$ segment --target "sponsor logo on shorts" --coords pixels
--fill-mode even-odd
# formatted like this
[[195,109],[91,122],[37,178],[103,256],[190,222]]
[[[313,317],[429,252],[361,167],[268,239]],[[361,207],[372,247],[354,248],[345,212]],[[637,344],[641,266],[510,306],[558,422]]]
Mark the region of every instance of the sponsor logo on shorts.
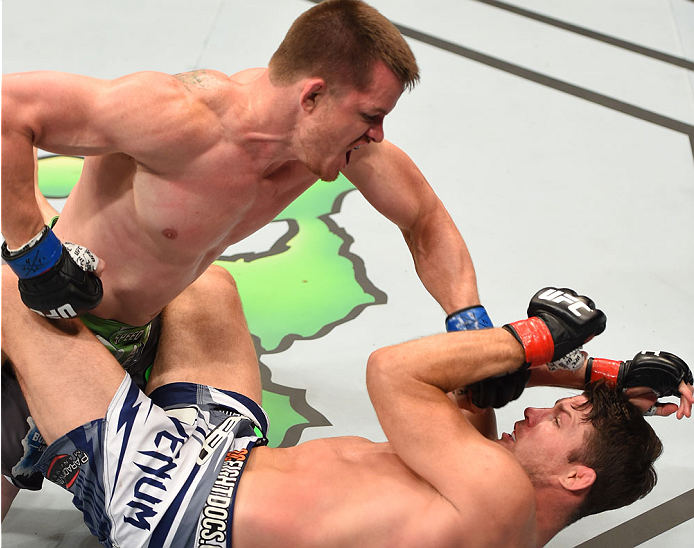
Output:
[[123,328],[111,336],[109,340],[114,346],[130,343],[135,343],[140,341],[145,333],[146,329],[141,327],[136,329],[128,328]]
[[149,520],[157,515],[158,511],[155,506],[163,500],[169,483],[172,478],[172,471],[176,468],[175,457],[186,440],[164,429],[154,436],[154,445],[158,450],[139,451],[132,463],[142,471],[142,474],[134,485],[132,498],[125,506],[123,521],[137,528],[147,531],[151,530],[151,524]]
[[24,452],[20,461],[12,467],[12,477],[19,478],[22,484],[26,484],[28,478],[35,475],[42,478],[41,474],[35,469],[35,467],[43,452],[47,447],[31,416],[25,418],[30,428],[21,442]]
[[208,547],[215,547],[222,548],[227,546],[227,536],[231,530],[230,515],[233,510],[232,505],[239,480],[247,459],[249,451],[244,449],[227,452],[219,474],[207,498],[202,511],[197,533],[197,548]]
[[81,450],[78,449],[70,455],[65,454],[54,457],[49,466],[46,475],[49,480],[57,485],[62,486],[68,489],[73,485],[78,476],[82,465],[89,462],[89,458],[87,454]]
[[218,446],[228,437],[232,435],[234,426],[246,418],[240,414],[235,414],[227,418],[214,429],[205,439],[203,445],[197,459],[197,465],[203,465],[208,461]]

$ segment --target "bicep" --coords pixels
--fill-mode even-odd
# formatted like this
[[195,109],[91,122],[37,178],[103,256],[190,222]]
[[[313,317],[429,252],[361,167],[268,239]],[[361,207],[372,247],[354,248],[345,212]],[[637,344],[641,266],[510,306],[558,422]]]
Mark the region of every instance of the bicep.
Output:
[[424,176],[407,154],[388,141],[377,144],[371,144],[353,153],[353,160],[345,171],[345,175],[377,210],[405,231],[411,229],[419,220],[428,215],[445,213],[443,206]]
[[[102,80],[86,76],[48,72],[38,72],[6,76],[3,86],[3,102],[9,101],[7,112],[12,112],[11,123],[31,139],[34,146],[57,153],[80,155],[97,155],[118,152],[123,152],[139,159],[164,148],[172,141],[180,140],[178,136],[184,128],[181,121],[190,111],[181,84],[171,76],[159,73],[138,73],[113,80]],[[3,116],[6,110],[3,105]]]
[[108,149],[109,139],[99,129],[99,114],[97,105],[109,88],[109,82],[90,77],[52,72],[33,72],[5,76],[3,82],[3,114],[5,130],[23,134],[36,146],[55,152],[73,154],[102,153]]

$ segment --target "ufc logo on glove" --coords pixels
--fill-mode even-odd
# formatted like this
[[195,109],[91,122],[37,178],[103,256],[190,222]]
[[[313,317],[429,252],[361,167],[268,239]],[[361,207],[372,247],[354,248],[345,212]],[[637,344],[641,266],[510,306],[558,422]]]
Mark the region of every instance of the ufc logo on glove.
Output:
[[589,312],[593,312],[593,310],[577,298],[560,290],[553,288],[549,288],[536,297],[539,299],[546,300],[551,302],[558,303],[558,304],[564,302],[569,303],[568,310],[578,317],[581,317],[580,309],[582,308]]
[[52,309],[48,311],[42,311],[31,308],[32,311],[38,314],[47,318],[54,319],[65,319],[72,318],[77,316],[77,314],[71,305],[68,303],[56,309]]

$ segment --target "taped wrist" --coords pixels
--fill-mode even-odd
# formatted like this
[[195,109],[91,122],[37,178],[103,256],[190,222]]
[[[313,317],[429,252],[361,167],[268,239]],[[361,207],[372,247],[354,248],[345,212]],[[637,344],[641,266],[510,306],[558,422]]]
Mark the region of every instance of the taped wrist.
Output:
[[494,327],[485,309],[482,305],[476,305],[461,309],[447,316],[445,323],[447,332],[474,330],[484,329]]
[[11,258],[18,255],[24,251],[32,247],[42,238],[48,227],[44,226],[44,228],[36,235],[32,238],[26,243],[18,249],[13,249],[7,248],[7,252],[8,252]]
[[544,321],[537,317],[532,317],[527,319],[504,325],[503,328],[510,332],[520,343],[524,347],[526,360],[521,369],[531,368],[543,365],[551,361],[554,355],[554,342],[551,334],[547,326]]
[[12,269],[20,279],[27,279],[35,277],[45,272],[58,262],[62,253],[62,244],[52,231],[46,225],[43,230],[29,242],[16,251],[9,250],[4,241],[1,247],[1,254],[2,258]]
[[585,377],[585,385],[587,385],[591,382],[595,382],[601,379],[605,379],[606,383],[613,387],[617,387],[619,383],[619,377],[621,366],[625,362],[599,358],[589,358],[586,366]]

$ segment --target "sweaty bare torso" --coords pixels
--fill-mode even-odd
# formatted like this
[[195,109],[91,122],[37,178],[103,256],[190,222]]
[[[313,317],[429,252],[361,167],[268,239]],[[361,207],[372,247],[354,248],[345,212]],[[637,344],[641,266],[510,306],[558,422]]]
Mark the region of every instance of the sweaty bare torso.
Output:
[[95,315],[137,325],[146,323],[198,276],[230,245],[239,241],[268,223],[318,178],[298,161],[287,162],[269,176],[263,174],[261,164],[248,152],[235,110],[224,103],[233,102],[243,84],[257,75],[256,69],[240,73],[216,85],[221,88],[219,104],[204,114],[200,151],[182,165],[171,157],[171,169],[161,167],[155,172],[124,153],[86,158],[81,178],[65,205],[54,231],[61,239],[87,246],[106,263],[103,274],[104,296],[102,304],[93,311]]
[[431,546],[441,547],[466,545],[459,533],[461,526],[457,512],[434,488],[407,468],[387,443],[374,443],[362,438],[333,438],[307,442],[296,447],[286,449],[254,448],[240,483],[234,512],[233,543],[236,548],[279,547],[327,548],[334,547],[395,547],[399,548]]

